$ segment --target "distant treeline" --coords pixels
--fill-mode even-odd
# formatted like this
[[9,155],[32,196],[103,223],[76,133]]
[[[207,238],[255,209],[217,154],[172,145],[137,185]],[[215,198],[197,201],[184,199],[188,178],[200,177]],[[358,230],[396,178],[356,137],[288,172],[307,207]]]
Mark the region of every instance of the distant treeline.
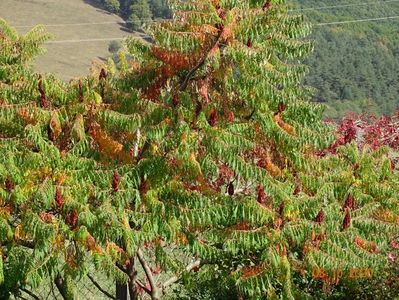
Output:
[[99,2],[109,11],[120,15],[127,20],[130,28],[134,30],[139,29],[142,25],[150,20],[158,18],[171,18],[171,12],[167,4],[167,0],[96,0]]
[[[327,113],[329,117],[339,118],[347,112],[383,114],[391,114],[399,109],[399,22],[395,19],[376,22],[363,22],[329,26],[315,26],[312,38],[315,42],[315,52],[306,60],[310,70],[305,82],[316,89],[315,101],[326,103],[329,107]],[[388,2],[362,3],[357,0],[339,0],[335,1],[327,0],[297,0],[296,3],[303,8],[323,8],[325,9],[306,10],[302,12],[312,24],[340,21],[375,18],[399,14],[399,2]],[[327,8],[332,5],[343,7]]]

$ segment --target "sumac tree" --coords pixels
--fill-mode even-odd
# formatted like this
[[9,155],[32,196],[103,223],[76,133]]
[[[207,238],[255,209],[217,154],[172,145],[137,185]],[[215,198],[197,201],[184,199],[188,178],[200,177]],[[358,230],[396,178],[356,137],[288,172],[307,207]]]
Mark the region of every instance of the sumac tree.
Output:
[[[351,131],[340,146],[321,157],[320,153],[334,143],[334,127],[322,122],[323,107],[309,103],[310,91],[300,83],[307,70],[299,62],[313,47],[305,38],[311,29],[301,16],[288,14],[283,1],[173,1],[174,19],[151,25],[149,32],[154,41],[151,45],[134,39],[127,41],[130,63],[121,53],[121,72],[112,76],[103,69],[86,79],[66,85],[52,78],[38,78],[18,64],[11,68],[24,70],[23,77],[8,74],[2,78],[0,114],[1,136],[0,177],[4,183],[1,190],[1,229],[7,233],[1,243],[4,282],[13,286],[12,293],[25,285],[34,287],[48,278],[65,285],[59,289],[73,293],[73,281],[88,273],[90,264],[121,282],[127,281],[132,300],[142,291],[158,300],[184,271],[199,270],[208,265],[206,276],[220,278],[230,283],[238,296],[255,299],[277,296],[287,299],[309,296],[301,278],[311,278],[318,269],[324,272],[315,279],[322,281],[326,290],[338,282],[333,270],[341,269],[344,283],[353,268],[373,268],[375,273],[387,266],[395,250],[399,210],[395,196],[399,191],[397,171],[392,169],[386,147],[374,151],[354,145]],[[160,270],[176,274],[160,283]],[[26,270],[14,278],[12,271],[17,269]],[[144,281],[137,272],[139,266],[143,269]],[[44,94],[47,105],[41,105]]]

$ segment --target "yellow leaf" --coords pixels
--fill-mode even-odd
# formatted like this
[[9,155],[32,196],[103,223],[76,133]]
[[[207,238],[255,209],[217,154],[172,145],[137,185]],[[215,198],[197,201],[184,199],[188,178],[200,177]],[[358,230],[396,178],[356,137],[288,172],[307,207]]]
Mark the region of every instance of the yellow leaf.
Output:
[[84,140],[85,136],[84,120],[82,115],[80,114],[78,114],[74,122],[71,133],[73,139],[79,141]]
[[59,117],[59,116],[57,112],[53,112],[50,121],[50,125],[49,125],[51,130],[53,134],[54,139],[57,139],[60,135],[62,131],[61,123]]

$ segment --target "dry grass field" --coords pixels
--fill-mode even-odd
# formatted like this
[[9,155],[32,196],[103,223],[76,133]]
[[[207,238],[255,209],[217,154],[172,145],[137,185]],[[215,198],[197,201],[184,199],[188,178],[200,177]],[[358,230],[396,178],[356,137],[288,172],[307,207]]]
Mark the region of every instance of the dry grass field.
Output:
[[[47,29],[52,35],[52,39],[50,43],[46,44],[47,52],[36,60],[35,67],[39,72],[50,72],[65,80],[80,76],[87,74],[90,66],[93,59],[100,58],[106,58],[109,54],[108,49],[109,39],[114,38],[122,38],[131,34],[124,28],[122,19],[118,16],[107,12],[91,4],[91,0],[0,0],[0,17],[3,18],[16,28],[21,33],[25,32],[34,25],[41,24],[48,25]],[[75,41],[78,40],[86,40],[88,39],[107,39],[98,41]],[[86,23],[108,23],[106,24],[93,24],[89,25]]]

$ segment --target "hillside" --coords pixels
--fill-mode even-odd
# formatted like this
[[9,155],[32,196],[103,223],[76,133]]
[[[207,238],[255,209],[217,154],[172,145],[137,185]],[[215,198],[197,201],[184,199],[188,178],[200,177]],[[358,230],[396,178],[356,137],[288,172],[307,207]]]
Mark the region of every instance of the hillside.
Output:
[[[35,69],[40,72],[50,72],[63,79],[68,80],[74,77],[86,75],[93,59],[97,58],[100,59],[109,56],[108,47],[111,38],[122,38],[128,35],[125,28],[120,25],[124,21],[119,16],[111,14],[90,4],[90,1],[76,0],[36,0],[32,1],[26,0],[0,0],[0,17],[10,22],[20,33],[24,33],[32,27],[38,24],[52,25],[45,28],[52,34],[52,40],[44,46],[48,51],[43,55],[39,56],[35,62]],[[80,41],[78,40],[99,39],[95,41]],[[89,26],[88,23],[97,23]]]
[[[315,100],[319,102],[327,102],[330,107],[327,111],[328,116],[335,118],[343,115],[345,111],[366,112],[389,114],[395,111],[399,106],[399,49],[399,19],[321,26],[314,25],[314,32],[312,37],[315,41],[315,53],[306,61],[310,68],[310,73],[306,79],[306,83],[317,89]],[[362,19],[375,18],[399,15],[399,1],[379,1],[372,3],[350,0],[340,1],[298,0],[295,9],[300,8],[310,22],[315,24]],[[323,6],[327,8],[314,10],[308,8],[322,8]],[[341,5],[345,7],[330,8]]]

